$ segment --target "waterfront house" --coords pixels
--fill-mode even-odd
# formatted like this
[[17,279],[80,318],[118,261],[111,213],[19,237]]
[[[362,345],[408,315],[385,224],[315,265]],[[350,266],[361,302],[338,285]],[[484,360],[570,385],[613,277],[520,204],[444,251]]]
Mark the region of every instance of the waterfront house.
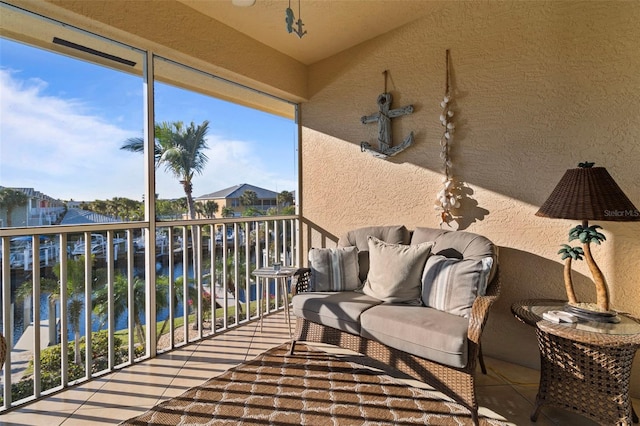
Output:
[[[23,193],[26,197],[26,203],[13,207],[12,212],[11,225],[15,227],[23,227],[51,225],[57,223],[63,215],[65,211],[65,206],[63,201],[54,198],[32,188],[9,188]],[[8,212],[6,207],[0,205],[0,223],[2,227],[8,226],[7,216]],[[0,189],[4,188],[0,185]]]
[[[221,213],[223,209],[231,209],[236,217],[241,216],[244,210],[249,207],[266,214],[268,210],[277,206],[277,192],[244,183],[210,193],[199,196],[194,200],[198,203],[204,203],[208,201],[216,202],[218,206],[218,212]],[[247,191],[253,191],[256,195],[256,204],[251,206],[243,206],[241,197]]]

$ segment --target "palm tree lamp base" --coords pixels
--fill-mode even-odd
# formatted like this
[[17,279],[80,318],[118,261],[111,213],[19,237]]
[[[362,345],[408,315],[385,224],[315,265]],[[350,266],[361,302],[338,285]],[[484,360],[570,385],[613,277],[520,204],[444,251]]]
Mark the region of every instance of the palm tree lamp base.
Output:
[[564,307],[564,311],[568,312],[582,320],[606,323],[620,323],[620,320],[616,311],[600,311],[595,309],[596,307],[591,304],[581,303],[577,305],[568,303]]

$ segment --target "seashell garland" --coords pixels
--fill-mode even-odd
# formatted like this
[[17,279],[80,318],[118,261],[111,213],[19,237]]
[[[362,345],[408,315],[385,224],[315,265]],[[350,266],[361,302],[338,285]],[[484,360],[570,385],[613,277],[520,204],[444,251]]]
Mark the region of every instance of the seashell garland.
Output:
[[445,175],[442,180],[443,187],[438,193],[436,199],[435,209],[440,212],[440,225],[451,222],[455,217],[452,210],[460,207],[460,203],[461,195],[457,194],[457,188],[450,170],[454,167],[450,157],[450,145],[453,139],[453,135],[455,131],[455,125],[452,120],[454,116],[453,110],[451,109],[452,99],[449,81],[449,49],[446,52],[446,82],[445,95],[440,105],[444,109],[439,118],[444,129],[440,141],[441,150],[440,157],[443,162],[443,171]]

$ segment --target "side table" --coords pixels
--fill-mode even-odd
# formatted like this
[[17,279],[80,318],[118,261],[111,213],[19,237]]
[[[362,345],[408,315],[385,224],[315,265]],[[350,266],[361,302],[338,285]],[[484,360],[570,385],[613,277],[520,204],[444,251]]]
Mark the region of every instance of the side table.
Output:
[[286,318],[289,330],[290,337],[292,337],[291,328],[291,322],[289,308],[289,301],[288,299],[289,291],[287,283],[289,279],[293,277],[299,269],[295,267],[282,267],[277,270],[272,266],[255,269],[252,273],[256,278],[257,283],[256,290],[257,311],[260,321],[261,333],[263,326],[263,314],[261,311],[262,300],[261,302],[262,290],[262,280],[269,279],[276,279],[276,284],[279,288],[278,292],[282,295]]
[[616,324],[587,321],[581,320],[577,323],[555,323],[543,319],[543,313],[552,310],[561,310],[566,302],[560,300],[536,299],[516,302],[511,307],[512,312],[518,320],[536,328],[541,360],[540,383],[535,405],[531,420],[536,422],[541,406],[545,404],[569,410],[589,418],[603,425],[630,425],[639,421],[631,402],[629,394],[631,371],[634,356],[640,345],[640,321],[624,314],[619,314],[620,322]]

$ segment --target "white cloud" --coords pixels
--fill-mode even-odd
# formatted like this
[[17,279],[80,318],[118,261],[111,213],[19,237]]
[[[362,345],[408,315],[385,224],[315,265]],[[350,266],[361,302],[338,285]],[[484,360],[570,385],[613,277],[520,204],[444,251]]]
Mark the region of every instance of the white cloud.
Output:
[[[20,81],[17,74],[0,68],[0,113],[2,120],[0,131],[0,180],[3,186],[32,187],[54,198],[75,199],[111,198],[118,195],[115,191],[122,190],[121,196],[130,196],[132,178],[141,179],[142,174],[136,171],[142,164],[141,159],[120,151],[119,147],[126,138],[134,136],[131,132],[106,122],[97,116],[90,114],[88,106],[75,99],[64,99],[43,95],[47,85],[41,80]],[[142,184],[135,192],[135,197],[140,199]]]
[[[78,99],[67,99],[46,95],[47,83],[39,79],[21,80],[19,73],[0,68],[0,114],[2,118],[0,132],[0,185],[12,187],[31,187],[54,198],[81,200],[108,199],[118,196],[141,200],[144,190],[143,155],[119,150],[126,138],[141,136],[139,129],[129,130],[118,127],[120,120],[113,124],[92,113],[92,104]],[[247,183],[277,191],[295,189],[296,182],[292,172],[283,174],[281,164],[273,164],[256,154],[259,142],[226,139],[210,133],[208,140],[210,150],[206,152],[209,159],[204,174],[194,176],[194,197],[242,183]],[[184,196],[182,188],[176,178],[162,168],[156,174],[156,192],[163,198],[175,198]]]
[[[296,182],[292,179],[283,178],[280,170],[281,164],[270,164],[256,154],[253,148],[256,143],[246,141],[226,139],[217,135],[210,134],[207,139],[209,149],[206,153],[209,159],[203,174],[194,176],[193,181],[193,195],[196,197],[239,184],[246,183],[274,191],[291,190],[295,189]],[[185,196],[182,188],[175,177],[160,168],[156,176],[158,192],[161,198],[175,198]]]

